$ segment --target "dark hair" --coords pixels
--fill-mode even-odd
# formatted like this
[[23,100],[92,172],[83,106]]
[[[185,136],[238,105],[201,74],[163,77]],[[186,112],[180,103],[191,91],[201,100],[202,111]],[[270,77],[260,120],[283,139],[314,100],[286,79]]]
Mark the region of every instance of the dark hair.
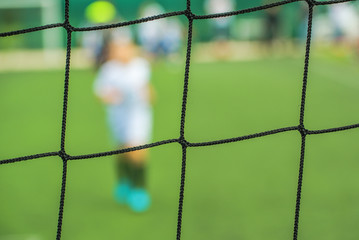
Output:
[[96,70],[100,68],[102,64],[103,64],[107,61],[109,54],[109,44],[111,40],[111,30],[104,30],[103,33],[101,41],[102,41],[100,47],[99,51],[97,52],[95,62],[95,66]]

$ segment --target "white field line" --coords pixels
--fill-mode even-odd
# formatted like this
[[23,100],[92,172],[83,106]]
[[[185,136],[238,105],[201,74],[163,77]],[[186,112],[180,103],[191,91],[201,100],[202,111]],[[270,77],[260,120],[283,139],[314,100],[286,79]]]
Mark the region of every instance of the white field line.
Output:
[[[62,49],[57,50],[20,50],[4,52],[0,52],[0,71],[18,71],[41,70],[46,70],[65,69],[66,52]],[[92,63],[86,52],[80,49],[73,49],[71,55],[71,68],[86,68],[90,67]]]
[[[0,52],[0,72],[9,71],[50,70],[60,70],[65,68],[66,53],[65,49],[60,49],[56,50],[20,50]],[[230,42],[222,46],[213,42],[211,43],[195,43],[194,46],[192,56],[194,61],[199,62],[212,62],[220,60],[234,61],[247,60],[251,60],[260,58],[264,55],[259,43],[252,42]],[[93,65],[93,61],[89,53],[82,49],[73,48],[71,54],[71,69],[78,69],[91,68]],[[219,50],[223,47],[224,51]]]

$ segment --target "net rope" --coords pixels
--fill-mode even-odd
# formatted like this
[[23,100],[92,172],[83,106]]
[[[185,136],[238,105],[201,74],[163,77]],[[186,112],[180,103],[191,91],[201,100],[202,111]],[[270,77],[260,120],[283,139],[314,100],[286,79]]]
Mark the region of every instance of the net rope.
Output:
[[[301,136],[301,148],[299,162],[299,169],[295,208],[293,235],[293,240],[298,240],[298,234],[302,189],[306,139],[308,135],[331,133],[341,131],[359,128],[359,124],[350,125],[327,129],[317,130],[309,130],[304,127],[305,105],[307,86],[310,52],[312,33],[313,11],[315,6],[334,4],[353,1],[356,0],[340,0],[326,1],[304,0],[287,0],[241,10],[215,14],[201,15],[194,14],[191,10],[191,0],[186,1],[186,9],[182,11],[176,11],[149,17],[119,23],[88,27],[75,27],[70,24],[69,8],[70,0],[65,0],[64,4],[65,8],[64,13],[65,21],[61,23],[50,24],[37,27],[2,33],[0,33],[0,37],[6,37],[54,28],[63,28],[67,31],[65,73],[64,86],[63,107],[60,142],[60,150],[52,152],[31,155],[9,159],[0,160],[1,165],[42,158],[52,156],[56,156],[60,157],[63,163],[61,188],[59,206],[56,240],[61,240],[66,188],[66,184],[68,161],[87,159],[115,155],[145,149],[172,143],[177,143],[181,145],[182,149],[182,156],[181,179],[179,193],[178,213],[176,237],[177,240],[181,240],[182,222],[186,171],[187,149],[193,147],[202,147],[242,141],[290,131],[298,131]],[[94,31],[115,28],[152,21],[164,18],[181,15],[186,16],[188,20],[188,33],[184,82],[182,101],[182,106],[180,118],[180,134],[179,138],[169,139],[139,146],[111,151],[90,154],[73,156],[66,153],[65,144],[66,135],[68,99],[70,72],[71,48],[71,38],[73,32]],[[303,79],[302,91],[300,103],[300,114],[299,125],[281,128],[239,137],[225,139],[206,142],[200,142],[196,143],[188,142],[185,137],[185,125],[190,67],[192,40],[192,33],[193,23],[195,20],[225,17],[249,13],[289,4],[295,2],[306,2],[308,5],[308,22]]]

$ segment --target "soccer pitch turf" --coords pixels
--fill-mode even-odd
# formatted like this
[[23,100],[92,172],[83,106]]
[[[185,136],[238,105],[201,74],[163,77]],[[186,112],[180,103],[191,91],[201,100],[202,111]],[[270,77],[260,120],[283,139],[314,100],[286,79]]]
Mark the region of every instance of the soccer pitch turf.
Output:
[[[293,131],[240,142],[208,147],[188,149],[186,181],[182,233],[182,239],[197,239],[286,240],[292,237],[300,150],[300,133]],[[303,67],[303,59],[279,59],[224,63],[192,63],[190,71],[189,94],[185,133],[188,141],[193,142],[208,141],[240,136],[280,128],[298,125]],[[148,184],[154,202],[149,212],[142,214],[133,214],[128,208],[119,206],[113,201],[112,192],[115,180],[113,157],[108,157],[69,162],[62,239],[80,240],[87,239],[174,239],[176,232],[181,160],[181,145],[175,143],[151,149]],[[310,239],[343,240],[358,239],[359,205],[359,150],[358,146],[359,128],[342,132],[308,136],[307,140],[299,233],[299,239]],[[0,159],[4,159],[51,151],[58,151],[60,144],[64,71],[36,72],[0,73]],[[46,240],[55,238],[61,181],[62,163],[58,156],[0,166],[0,239]],[[305,127],[311,130],[330,128],[359,123],[359,68],[355,62],[313,58],[310,64],[305,116]],[[101,152],[113,149],[106,126],[103,106],[94,98],[91,85],[96,74],[90,70],[72,70],[70,76],[69,106],[66,145],[67,152],[71,155]],[[152,80],[157,93],[157,99],[154,105],[154,141],[177,138],[179,132],[184,66],[170,63],[157,63],[153,68]]]

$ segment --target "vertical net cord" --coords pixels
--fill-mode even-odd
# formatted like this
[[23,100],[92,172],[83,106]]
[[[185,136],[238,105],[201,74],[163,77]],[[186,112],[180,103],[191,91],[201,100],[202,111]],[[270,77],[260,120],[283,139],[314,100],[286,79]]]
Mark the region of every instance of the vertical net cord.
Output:
[[69,78],[70,72],[71,47],[72,28],[69,22],[69,0],[65,0],[65,20],[63,25],[66,30],[67,34],[66,58],[65,75],[64,86],[63,109],[62,117],[61,134],[61,149],[59,155],[63,161],[62,178],[60,199],[58,219],[56,240],[60,240],[61,238],[62,228],[63,216],[65,197],[66,186],[67,172],[67,166],[69,157],[66,153],[65,148],[66,126],[68,103]]
[[66,126],[67,116],[68,96],[69,80],[70,68],[71,48],[71,33],[72,35],[71,27],[69,21],[69,0],[65,0],[65,19],[64,26],[67,32],[67,43],[66,56],[65,77],[64,87],[63,108],[62,122],[61,135],[61,150],[64,154],[65,152],[65,142]]
[[187,0],[187,6],[186,15],[189,21],[188,34],[187,46],[186,61],[185,71],[184,84],[183,92],[182,107],[181,116],[180,135],[179,142],[182,148],[182,157],[181,178],[179,198],[178,214],[177,223],[177,228],[176,239],[179,240],[181,239],[182,221],[183,210],[184,192],[185,183],[187,152],[188,143],[185,139],[184,133],[185,123],[186,112],[188,92],[188,87],[189,75],[190,63],[191,53],[192,39],[193,17],[190,6],[190,0]]
[[60,201],[58,218],[57,231],[56,240],[60,240],[61,239],[62,227],[63,213],[64,207],[65,191],[66,185],[67,167],[67,160],[64,160],[63,163],[63,168],[62,179],[61,190]]
[[301,99],[300,118],[299,131],[301,135],[301,143],[300,162],[298,180],[296,200],[295,216],[294,225],[293,236],[293,240],[297,240],[298,236],[299,219],[300,213],[301,196],[303,179],[304,163],[305,147],[307,131],[304,126],[304,119],[305,103],[307,87],[308,72],[310,52],[311,41],[312,31],[312,24],[313,10],[314,4],[310,1],[308,1],[309,9],[308,22],[307,37],[306,46],[305,61],[303,79],[302,94]]

